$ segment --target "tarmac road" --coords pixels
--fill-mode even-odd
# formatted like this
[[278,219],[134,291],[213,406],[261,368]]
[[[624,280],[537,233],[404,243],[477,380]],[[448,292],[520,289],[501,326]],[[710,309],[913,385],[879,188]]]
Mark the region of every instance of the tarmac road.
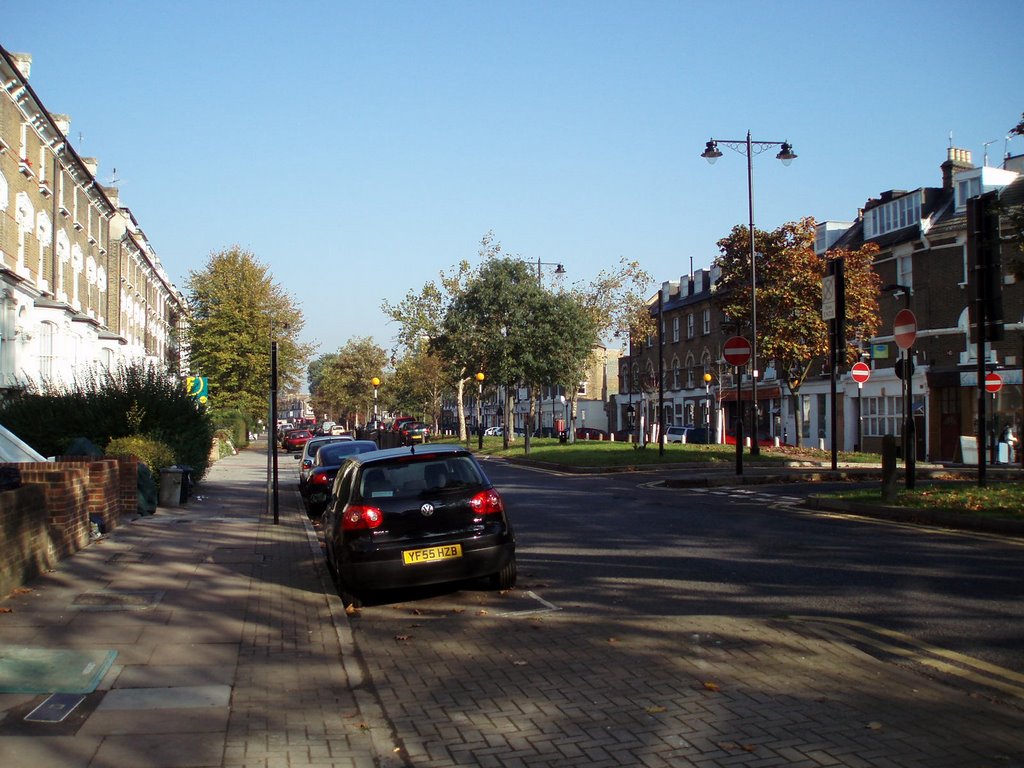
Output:
[[[793,562],[821,547],[815,558],[834,565],[879,537],[877,526],[823,517],[809,520],[807,510],[772,510],[772,505],[799,502],[761,491],[718,495],[678,493],[668,502],[627,477],[590,478],[526,469],[491,461],[486,466],[517,516],[521,579],[515,590],[497,595],[479,585],[403,594],[364,608],[351,621],[355,645],[410,766],[496,765],[607,766],[799,765],[946,766],[1024,765],[1024,674],[875,623],[820,609],[842,591],[881,591],[891,573],[868,574],[868,563],[850,563],[846,577],[868,578],[861,587],[819,581],[830,568]],[[792,538],[799,527],[837,527],[849,538],[856,529],[864,540],[824,547],[825,533],[803,541]],[[936,535],[891,531],[894,542],[915,534],[943,554],[978,546],[956,539],[930,543]],[[809,569],[819,574],[812,590],[806,581]],[[892,556],[888,550],[874,553],[879,563]],[[806,615],[783,609],[807,606]]]

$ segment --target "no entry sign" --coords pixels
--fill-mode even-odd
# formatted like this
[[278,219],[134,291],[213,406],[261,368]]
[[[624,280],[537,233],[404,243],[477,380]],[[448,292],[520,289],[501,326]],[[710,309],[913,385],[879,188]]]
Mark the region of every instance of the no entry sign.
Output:
[[871,373],[870,367],[865,362],[857,362],[852,366],[851,375],[855,382],[859,384],[863,384],[869,380]]
[[902,351],[911,348],[916,338],[918,330],[916,318],[913,312],[908,309],[902,309],[896,314],[894,322],[894,338],[897,345]]
[[986,374],[984,384],[986,392],[994,394],[1001,390],[1003,382],[999,374],[994,372],[990,372]]
[[751,354],[751,344],[743,337],[735,336],[728,339],[725,343],[723,350],[723,356],[726,362],[735,367],[743,366],[749,361]]

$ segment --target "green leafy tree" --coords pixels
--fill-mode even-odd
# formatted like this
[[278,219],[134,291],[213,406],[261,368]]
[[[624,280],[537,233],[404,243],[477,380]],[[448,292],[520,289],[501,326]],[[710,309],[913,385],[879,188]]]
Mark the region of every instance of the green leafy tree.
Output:
[[448,380],[445,374],[443,362],[439,356],[431,352],[427,345],[421,345],[416,349],[410,351],[396,361],[393,374],[389,378],[389,404],[404,414],[412,415],[432,425],[436,431],[439,426],[443,396],[447,388],[445,384]]
[[[860,352],[852,340],[866,339],[876,334],[879,326],[878,301],[880,282],[871,265],[878,248],[871,243],[856,251],[834,250],[820,257],[814,250],[814,219],[806,218],[798,222],[790,222],[771,232],[755,230],[757,285],[757,336],[759,364],[763,369],[772,361],[781,381],[785,381],[794,399],[794,410],[799,420],[801,412],[795,402],[799,388],[814,363],[829,354],[828,324],[821,318],[822,282],[830,261],[842,257],[845,263],[847,345],[840,357],[842,362],[852,362]],[[740,322],[738,333],[749,334],[751,301],[749,233],[747,227],[737,225],[729,236],[719,241],[720,254],[716,262],[722,273],[716,288],[718,306],[725,315]],[[796,439],[800,439],[801,429],[798,423]]]
[[[524,262],[515,258],[495,257],[487,260],[468,281],[464,291],[454,299],[444,319],[441,335],[435,345],[442,355],[462,370],[485,373],[489,382],[505,387],[506,392],[512,392],[519,382],[527,380],[537,349],[531,342],[533,336],[530,324],[541,317],[543,293],[531,268]],[[510,423],[507,404],[505,424]],[[510,430],[505,430],[505,441]]]
[[[457,340],[445,335],[453,330],[444,328],[445,319],[453,303],[463,292],[469,279],[475,272],[468,261],[463,260],[447,272],[441,272],[437,281],[429,281],[418,291],[410,290],[402,300],[396,303],[384,301],[382,311],[398,325],[396,340],[407,354],[418,355],[424,343],[439,364],[428,369],[429,374],[434,377],[429,388],[439,390],[454,388],[460,440],[467,437],[464,405],[465,387],[477,370],[469,370],[458,354],[448,354],[449,344],[457,344]],[[478,254],[482,261],[497,257],[501,252],[501,245],[495,239],[491,231],[482,238]]]
[[387,352],[369,337],[351,339],[335,353],[318,358],[310,367],[310,388],[316,413],[328,413],[344,423],[358,425],[366,422],[372,412],[373,402],[372,378],[379,378],[383,381],[378,389],[379,406],[388,403],[388,389],[385,369],[389,362]]
[[[544,384],[559,386],[571,394],[573,405],[573,428],[575,424],[575,404],[580,382],[586,378],[587,370],[594,359],[594,351],[599,341],[600,316],[576,294],[568,292],[541,295],[537,313],[528,330],[531,335],[529,343],[532,353],[527,358],[526,380],[534,393]],[[530,424],[525,442],[525,452],[530,453],[530,435],[534,425],[536,400],[531,395]],[[570,429],[570,435],[574,435],[574,429]]]
[[295,391],[313,347],[298,341],[304,322],[302,313],[294,299],[272,280],[268,267],[260,263],[252,253],[236,246],[211,255],[204,270],[190,272],[186,284],[191,318],[185,333],[192,374],[208,376],[211,400],[219,408],[234,408],[247,413],[255,421],[267,412],[272,337],[278,344],[279,391]]

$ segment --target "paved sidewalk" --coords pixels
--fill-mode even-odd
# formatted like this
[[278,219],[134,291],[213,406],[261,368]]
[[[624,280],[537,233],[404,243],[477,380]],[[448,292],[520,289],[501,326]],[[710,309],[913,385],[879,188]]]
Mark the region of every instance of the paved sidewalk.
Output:
[[58,568],[0,603],[0,645],[51,649],[117,650],[117,657],[96,691],[85,696],[62,722],[31,722],[24,720],[48,695],[0,693],[0,765],[4,768],[123,767],[144,768],[314,766],[325,768],[377,765],[374,740],[383,735],[351,654],[353,646],[341,604],[328,586],[315,536],[298,503],[288,466],[282,468],[280,525],[275,525],[266,504],[266,444],[216,462],[188,504],[134,520],[60,564]]

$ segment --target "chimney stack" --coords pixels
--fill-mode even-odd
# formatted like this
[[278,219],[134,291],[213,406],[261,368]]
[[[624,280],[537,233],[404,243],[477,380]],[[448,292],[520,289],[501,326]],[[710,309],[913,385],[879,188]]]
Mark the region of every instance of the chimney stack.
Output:
[[953,190],[953,178],[956,173],[960,171],[969,170],[974,168],[970,151],[963,149],[952,147],[947,148],[947,159],[940,167],[942,171],[943,187],[944,191],[949,192]]
[[63,114],[52,114],[51,116],[57,127],[66,139],[67,138],[70,130],[71,122],[70,116]]
[[29,80],[32,60],[31,54],[23,53],[11,53],[10,55],[13,62],[20,73],[26,81]]

